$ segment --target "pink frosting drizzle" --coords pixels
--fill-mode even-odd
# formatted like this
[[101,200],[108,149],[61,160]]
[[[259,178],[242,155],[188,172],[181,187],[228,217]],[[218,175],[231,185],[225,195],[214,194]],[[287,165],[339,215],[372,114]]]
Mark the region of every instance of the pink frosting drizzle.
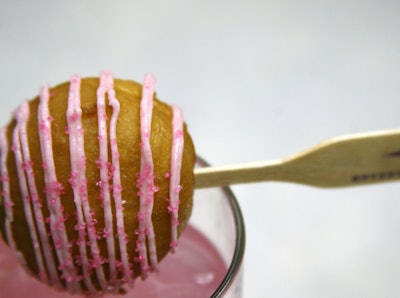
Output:
[[26,261],[22,253],[18,249],[12,233],[11,224],[13,220],[13,208],[14,204],[11,199],[10,194],[10,180],[8,172],[7,164],[8,152],[9,154],[8,146],[8,142],[5,128],[1,128],[0,133],[0,153],[1,157],[0,164],[0,178],[2,185],[2,190],[1,195],[4,201],[5,215],[6,215],[5,222],[6,239],[10,247],[15,251],[18,258],[21,263],[25,265]]
[[56,250],[59,263],[59,269],[63,272],[61,277],[66,281],[66,286],[69,292],[78,293],[82,291],[70,251],[71,244],[68,241],[64,221],[63,208],[61,204],[60,196],[63,192],[63,185],[57,180],[52,146],[51,125],[53,119],[50,114],[48,105],[49,97],[49,90],[48,86],[43,86],[40,91],[40,99],[38,109],[39,137],[43,164],[45,185],[47,204],[50,214],[50,229],[54,246]]
[[14,204],[10,197],[10,182],[7,165],[8,149],[8,141],[6,135],[6,129],[2,128],[0,131],[0,151],[1,155],[0,172],[0,180],[2,184],[2,192],[1,194],[3,198],[4,202],[6,218],[7,221],[12,222],[13,220],[13,212],[12,207]]
[[[49,91],[47,85],[40,89],[40,100],[38,110],[39,136],[44,173],[46,201],[50,214],[48,219],[43,220],[42,206],[36,186],[34,169],[30,156],[27,136],[26,125],[29,115],[29,107],[27,103],[22,104],[15,114],[17,124],[14,130],[12,150],[15,156],[21,192],[23,194],[25,215],[29,226],[41,278],[45,280],[48,273],[50,284],[62,287],[45,228],[45,223],[50,223],[50,231],[59,265],[59,270],[69,292],[78,293],[83,291],[79,280],[83,279],[88,293],[97,293],[91,279],[94,270],[103,292],[117,292],[122,282],[133,286],[133,272],[127,249],[128,236],[125,230],[123,209],[125,201],[123,199],[118,146],[117,141],[117,127],[120,105],[115,93],[113,75],[109,72],[102,72],[97,93],[99,156],[96,163],[100,170],[100,179],[98,183],[104,214],[105,225],[102,236],[106,238],[108,255],[105,260],[100,254],[98,243],[100,236],[95,226],[97,221],[94,212],[90,207],[86,173],[86,159],[84,147],[84,131],[82,125],[82,112],[80,100],[80,76],[71,77],[66,115],[67,119],[70,151],[71,171],[69,182],[74,195],[77,223],[75,227],[79,235],[76,243],[80,254],[74,261],[71,254],[72,244],[68,242],[65,226],[65,219],[61,198],[64,188],[57,180],[52,146],[51,123],[53,119],[48,111]],[[151,270],[157,270],[157,260],[155,236],[151,218],[154,201],[154,193],[158,190],[158,186],[154,185],[154,167],[150,142],[153,103],[155,79],[152,75],[147,75],[144,80],[140,108],[140,120],[141,150],[140,169],[137,180],[138,193],[140,198],[140,209],[137,215],[139,223],[136,246],[138,258],[134,260],[140,263],[143,278]],[[177,242],[177,235],[180,182],[183,146],[183,119],[181,111],[173,106],[171,164],[169,175],[170,181],[170,194],[168,210],[171,214],[171,249],[175,249]],[[9,244],[20,256],[20,261],[24,263],[23,255],[17,252],[11,229],[13,203],[9,195],[9,179],[7,166],[8,144],[6,136],[6,129],[1,129],[0,134],[0,177],[6,214],[6,230]],[[107,118],[105,100],[106,93],[112,110],[109,126],[109,138],[107,131]],[[110,265],[110,280],[106,278],[102,266],[106,261]],[[78,277],[74,262],[82,267],[83,275]],[[117,236],[120,260],[117,257],[114,235]],[[116,227],[113,226],[112,198],[114,202]],[[118,281],[119,270],[123,277]],[[109,162],[108,149],[112,154]],[[91,259],[88,254],[90,250]]]
[[[25,207],[28,209],[33,208],[37,230],[47,268],[49,272],[50,285],[54,285],[59,288],[63,288],[57,273],[56,265],[52,256],[52,249],[49,241],[42,211],[42,203],[39,197],[36,185],[33,161],[31,160],[27,135],[27,123],[29,116],[29,104],[25,101],[16,112],[17,127],[16,130],[19,135],[20,143],[15,147],[20,149],[22,154],[22,163],[18,171],[24,171],[26,176],[28,189],[29,193],[25,193],[29,200],[24,200]],[[38,274],[47,281],[47,273],[44,269]],[[34,221],[32,217],[32,225]],[[28,211],[29,215],[32,212]]]
[[[124,209],[123,204],[125,203],[122,199],[121,193],[123,189],[121,184],[120,169],[119,154],[117,140],[117,122],[120,110],[120,105],[115,95],[112,82],[108,91],[109,104],[113,110],[110,122],[110,143],[112,160],[113,170],[113,195],[115,206],[116,218],[117,234],[120,250],[122,271],[123,273],[123,280],[129,284],[127,285],[133,286],[133,281],[132,277],[133,273],[127,252],[127,247],[128,237],[125,230],[123,212]],[[108,235],[108,237],[112,237],[112,235]],[[109,74],[110,78],[111,74]]]
[[25,128],[29,113],[29,105],[25,102],[19,107],[15,113],[15,118],[17,122],[13,134],[13,142],[12,149],[14,152],[15,160],[17,168],[17,172],[24,210],[30,234],[32,239],[34,252],[39,271],[39,276],[41,280],[47,282],[47,275],[43,258],[44,257],[41,250],[37,232],[35,228],[35,223],[32,212],[31,205],[31,198],[29,192],[25,171],[30,166],[30,160],[25,162],[23,158],[23,149],[21,145],[21,138],[23,139],[26,134]]
[[8,175],[7,161],[8,153],[8,142],[6,134],[6,129],[2,128],[0,131],[0,151],[1,155],[0,174],[0,178],[2,186],[2,190],[1,194],[4,201],[4,207],[6,215],[6,221],[13,222],[14,218],[12,207],[15,204],[11,201],[10,194],[10,178]]
[[171,214],[171,243],[170,245],[173,251],[177,245],[177,228],[179,224],[178,215],[180,201],[179,200],[179,194],[182,188],[180,184],[181,176],[181,171],[184,143],[183,122],[183,118],[181,110],[177,107],[173,105],[173,119],[172,123],[173,137],[172,147],[171,151],[170,190],[169,206],[168,209]]
[[116,263],[115,250],[113,220],[113,216],[111,206],[111,201],[109,181],[113,172],[112,164],[108,160],[108,145],[107,122],[107,118],[105,100],[105,95],[108,90],[112,88],[113,80],[112,76],[107,72],[102,72],[100,78],[100,83],[97,93],[98,132],[99,152],[98,166],[100,170],[100,180],[98,183],[100,190],[100,199],[102,202],[104,209],[104,220],[105,224],[104,233],[107,234],[106,240],[108,252],[108,259],[110,268],[111,282],[111,286],[115,286],[117,282],[116,271]]
[[[86,232],[87,230],[89,241],[88,241],[93,260],[92,264],[94,263],[98,264],[101,259],[97,242],[95,226],[95,221],[90,210],[87,188],[86,169],[86,158],[84,148],[84,133],[81,120],[82,112],[80,101],[80,78],[77,76],[73,76],[70,81],[70,87],[68,100],[67,117],[70,150],[71,170],[71,175],[69,181],[74,193],[74,201],[76,206],[77,222],[75,228],[78,232],[79,237],[77,243],[79,247],[80,257],[79,261],[82,265],[84,282],[90,292],[95,292],[95,288],[90,277],[92,266],[89,262],[86,247]],[[101,265],[95,267],[97,277],[102,288],[106,290],[105,276]]]
[[141,149],[140,172],[137,181],[137,185],[139,190],[140,204],[140,209],[137,216],[139,224],[138,238],[137,243],[137,249],[143,277],[147,277],[147,273],[150,269],[146,243],[147,238],[149,252],[150,264],[153,270],[157,270],[157,261],[154,231],[151,218],[154,201],[154,192],[158,190],[154,183],[154,167],[150,142],[153,102],[155,79],[152,75],[147,75],[144,80],[142,91],[142,98],[140,106],[140,121]]

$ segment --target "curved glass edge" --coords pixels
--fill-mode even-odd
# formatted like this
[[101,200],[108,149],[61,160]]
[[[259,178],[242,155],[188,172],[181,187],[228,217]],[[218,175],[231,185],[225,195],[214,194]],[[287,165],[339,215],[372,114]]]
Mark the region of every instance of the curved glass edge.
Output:
[[[235,196],[232,191],[229,187],[220,187],[225,194],[229,200],[230,207],[234,217],[236,235],[236,239],[234,253],[227,272],[223,280],[211,297],[212,298],[222,297],[222,295],[226,294],[232,284],[239,273],[241,269],[242,263],[244,258],[245,248],[245,227],[242,213],[238,202]],[[205,160],[200,157],[197,157],[197,163],[203,167],[210,166]]]

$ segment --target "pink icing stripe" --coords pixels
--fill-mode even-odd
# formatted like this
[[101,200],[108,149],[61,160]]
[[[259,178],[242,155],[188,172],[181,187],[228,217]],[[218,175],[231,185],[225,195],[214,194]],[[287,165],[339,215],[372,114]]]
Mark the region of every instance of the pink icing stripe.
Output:
[[6,134],[6,129],[1,127],[0,134],[0,152],[1,156],[0,173],[0,178],[2,185],[2,191],[1,195],[4,200],[4,206],[5,210],[6,218],[9,222],[13,222],[13,212],[12,207],[14,204],[10,197],[10,182],[7,165],[8,149],[8,142]]
[[170,194],[168,211],[171,213],[171,243],[170,245],[173,251],[177,245],[177,227],[179,224],[178,216],[179,206],[179,194],[181,190],[180,180],[181,178],[181,171],[184,143],[183,122],[183,118],[181,110],[177,107],[173,105],[173,115],[172,128],[173,132],[172,136],[173,140],[172,142],[171,157],[170,168],[171,166],[170,175]]
[[[76,207],[77,224],[74,229],[78,231],[79,237],[77,243],[80,254],[80,259],[78,261],[82,266],[84,282],[87,287],[89,292],[95,292],[96,290],[93,284],[90,276],[91,270],[87,254],[86,243],[86,229],[88,233],[91,252],[94,260],[101,259],[98,248],[94,223],[90,210],[87,190],[86,167],[86,158],[84,148],[84,143],[82,123],[81,118],[82,112],[80,104],[80,78],[77,76],[73,76],[70,81],[70,86],[68,99],[67,118],[70,150],[71,170],[71,175],[69,181],[74,194],[74,200]],[[102,288],[106,289],[105,277],[102,266],[97,266],[96,271],[97,277]]]
[[97,102],[98,124],[99,155],[98,164],[100,171],[100,180],[98,183],[100,190],[100,200],[102,201],[104,209],[104,221],[105,223],[104,234],[111,235],[111,237],[106,237],[109,264],[111,279],[110,277],[111,286],[115,286],[117,283],[116,269],[115,246],[114,240],[113,217],[111,205],[109,182],[110,176],[112,175],[113,171],[112,165],[108,162],[108,147],[107,124],[107,118],[105,102],[105,95],[108,89],[112,88],[112,76],[107,72],[102,72],[100,78],[100,84],[97,91]]
[[[57,273],[56,265],[53,258],[52,249],[49,241],[42,211],[42,204],[37,189],[35,179],[35,175],[33,167],[33,161],[31,160],[27,135],[27,123],[29,116],[29,106],[26,102],[22,104],[17,112],[17,121],[20,122],[19,133],[20,143],[22,151],[23,163],[22,167],[26,174],[31,204],[33,208],[36,225],[42,248],[44,257],[49,274],[49,284],[54,285],[58,288],[62,288],[62,285]],[[47,275],[43,272],[43,276]]]
[[[117,122],[120,110],[120,105],[115,95],[112,83],[108,91],[109,103],[113,110],[110,122],[110,142],[113,171],[113,196],[115,205],[117,233],[121,258],[121,264],[124,277],[122,278],[128,285],[133,286],[133,281],[132,277],[133,273],[127,252],[127,246],[128,238],[125,230],[123,212],[124,209],[123,204],[125,203],[122,199],[121,193],[123,189],[121,184],[119,155],[116,130],[117,126]],[[109,237],[113,237],[111,234]]]
[[79,293],[82,291],[70,251],[70,245],[68,242],[64,221],[63,208],[61,204],[60,196],[63,191],[63,186],[57,180],[55,169],[54,159],[52,146],[51,125],[53,118],[50,116],[48,104],[49,98],[49,90],[48,86],[43,86],[40,91],[38,112],[39,137],[44,171],[45,189],[47,204],[50,214],[50,229],[59,262],[59,268],[62,272],[62,277],[66,282],[67,290],[72,293]]
[[29,114],[28,104],[25,102],[19,107],[15,113],[16,125],[13,134],[13,142],[12,149],[14,153],[19,184],[24,208],[25,216],[28,225],[31,238],[33,243],[33,247],[36,261],[39,271],[39,277],[43,282],[47,282],[48,279],[40,244],[35,226],[34,220],[31,207],[31,197],[29,193],[26,177],[24,172],[28,163],[25,163],[23,159],[21,144],[20,139],[23,133],[23,128],[26,124]]
[[22,264],[26,264],[26,261],[23,255],[18,249],[12,233],[11,223],[13,220],[13,210],[12,208],[14,204],[10,197],[10,180],[8,172],[7,164],[8,152],[8,142],[5,128],[1,128],[0,133],[0,152],[1,156],[0,165],[0,174],[2,186],[2,191],[1,195],[4,201],[3,203],[4,205],[6,216],[5,220],[5,224],[6,238],[9,245],[16,253],[19,259]]
[[[142,89],[142,99],[140,105],[140,124],[141,146],[141,151],[140,172],[138,176],[137,183],[139,190],[140,204],[140,208],[137,216],[139,224],[137,247],[139,261],[141,266],[142,276],[146,277],[147,273],[150,269],[147,255],[149,254],[150,263],[153,270],[157,270],[157,258],[154,232],[151,218],[154,201],[154,192],[158,189],[154,184],[154,178],[152,153],[150,144],[151,126],[153,102],[155,79],[152,75],[147,75],[145,78]],[[147,254],[146,241],[147,240],[149,252]]]

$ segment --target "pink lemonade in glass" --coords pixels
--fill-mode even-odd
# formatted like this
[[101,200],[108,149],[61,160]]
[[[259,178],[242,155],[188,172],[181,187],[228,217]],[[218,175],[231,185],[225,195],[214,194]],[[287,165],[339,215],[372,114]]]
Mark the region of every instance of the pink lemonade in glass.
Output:
[[[210,297],[223,279],[227,270],[225,263],[216,248],[205,236],[192,226],[188,226],[181,237],[180,241],[175,253],[168,255],[160,264],[159,273],[153,273],[146,280],[136,279],[134,288],[121,297]],[[1,241],[0,248],[0,297],[29,297],[33,298],[52,297],[56,298],[60,297],[71,297],[71,295],[54,290],[43,284],[27,273],[22,267],[13,252]],[[103,297],[113,297],[116,295],[106,295]]]

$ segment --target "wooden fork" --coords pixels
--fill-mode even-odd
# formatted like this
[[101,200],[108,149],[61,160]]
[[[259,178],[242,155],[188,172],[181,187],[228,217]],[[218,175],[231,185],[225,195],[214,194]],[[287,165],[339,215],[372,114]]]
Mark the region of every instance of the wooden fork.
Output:
[[389,131],[371,132],[334,138],[295,155],[284,159],[244,164],[215,167],[195,168],[195,187],[200,188],[266,181],[284,181],[310,185],[320,187],[341,187],[400,180],[400,130],[387,130]]

